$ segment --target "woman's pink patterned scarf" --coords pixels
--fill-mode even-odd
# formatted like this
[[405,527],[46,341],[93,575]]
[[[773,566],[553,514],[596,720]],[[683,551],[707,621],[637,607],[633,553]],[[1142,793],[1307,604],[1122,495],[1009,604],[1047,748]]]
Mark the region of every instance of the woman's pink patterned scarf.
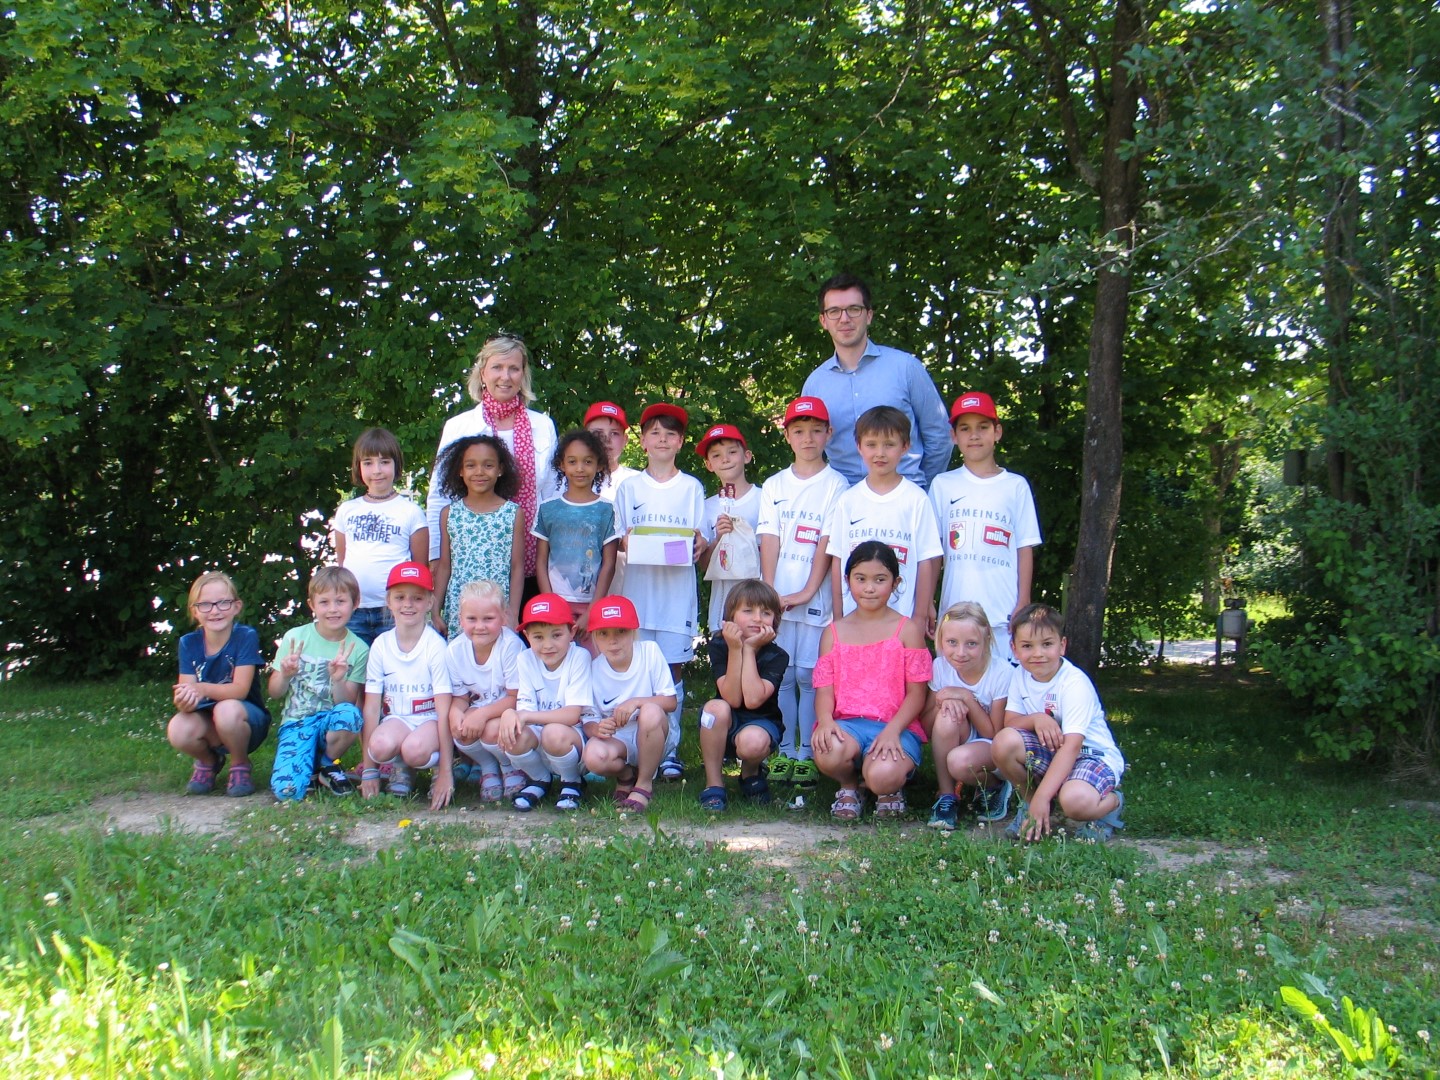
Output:
[[513,453],[519,473],[520,487],[517,498],[524,520],[524,547],[523,573],[525,577],[534,576],[536,567],[537,539],[531,533],[538,505],[535,453],[531,423],[523,397],[518,395],[505,402],[497,401],[487,389],[482,392],[481,407],[485,422],[499,434],[501,421],[513,417]]

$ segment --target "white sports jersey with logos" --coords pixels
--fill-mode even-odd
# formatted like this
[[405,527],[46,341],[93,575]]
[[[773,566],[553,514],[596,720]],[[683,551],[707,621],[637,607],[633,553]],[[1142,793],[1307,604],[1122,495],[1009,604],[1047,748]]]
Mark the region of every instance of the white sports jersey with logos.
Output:
[[[779,553],[775,574],[774,588],[782,596],[797,592],[807,584],[815,559],[828,561],[829,555],[820,545],[825,538],[828,514],[849,486],[841,474],[828,465],[813,476],[801,480],[791,468],[784,469],[763,483],[757,535],[779,537]],[[823,627],[832,620],[830,583],[825,579],[807,604],[784,612],[782,620]]]

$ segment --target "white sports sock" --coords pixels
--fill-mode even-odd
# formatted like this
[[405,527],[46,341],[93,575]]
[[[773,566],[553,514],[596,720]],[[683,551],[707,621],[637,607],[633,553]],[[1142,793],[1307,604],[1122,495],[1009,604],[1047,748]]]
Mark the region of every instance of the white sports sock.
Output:
[[[498,762],[501,771],[509,771],[512,767],[511,758],[500,748],[498,744],[486,743],[482,741],[478,745]],[[482,761],[482,773],[486,771]]]
[[551,772],[546,761],[545,756],[538,747],[524,753],[508,755],[514,767],[524,772],[530,779],[546,784],[551,778]]
[[499,761],[495,754],[482,744],[473,744],[466,751],[479,769],[482,775],[498,775],[501,769]]
[[799,735],[796,757],[801,760],[808,760],[812,758],[811,740],[815,723],[815,693],[813,683],[814,668],[797,668],[798,676],[799,698],[798,703]]
[[555,774],[559,776],[562,782],[578,782],[581,776],[579,752],[573,748],[562,755],[552,755],[548,753],[543,754],[545,760]]
[[669,758],[677,756],[682,733],[681,728],[681,714],[684,706],[685,696],[684,682],[678,679],[675,684],[677,703],[676,708],[668,714],[669,726],[665,747],[665,757]]
[[792,663],[787,669],[778,688],[778,702],[782,717],[780,746],[776,749],[782,754],[789,757],[797,757],[799,735],[797,689],[796,677],[797,667]]

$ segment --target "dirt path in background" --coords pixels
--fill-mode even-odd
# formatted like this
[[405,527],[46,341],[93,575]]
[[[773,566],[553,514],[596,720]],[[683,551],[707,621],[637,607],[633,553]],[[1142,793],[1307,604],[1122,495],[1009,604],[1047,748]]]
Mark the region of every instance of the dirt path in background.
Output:
[[[618,833],[635,839],[651,836],[651,825],[643,818],[618,819],[597,813],[561,819],[550,813],[520,815],[501,808],[463,806],[435,813],[418,803],[352,821],[343,836],[345,842],[372,853],[400,842],[407,828],[444,825],[470,828],[476,849],[510,846],[557,850],[567,843],[603,844]],[[808,818],[752,820],[724,816],[707,823],[662,822],[664,834],[683,843],[747,854],[757,861],[806,877],[822,868],[804,865],[807,857],[828,851],[839,853],[850,835],[877,831],[876,825],[838,826]],[[170,831],[210,835],[222,832],[243,815],[270,804],[261,800],[230,800],[222,797],[194,798],[176,794],[143,794],[105,797],[68,817],[67,828],[94,825],[110,830],[148,834]],[[1279,893],[1305,890],[1296,875],[1269,865],[1265,849],[1202,841],[1118,838],[1114,843],[1145,853],[1156,871],[1193,874],[1211,885],[1237,890],[1272,889]],[[1440,939],[1440,926],[1410,917],[1403,889],[1376,890],[1373,906],[1327,908],[1310,894],[1277,897],[1276,906],[1282,916],[1309,919],[1325,917],[1352,934],[1412,933]],[[899,839],[907,834],[922,835],[927,831],[921,822],[881,827]],[[980,842],[1004,842],[999,829],[972,829],[962,834]],[[1412,875],[1420,888],[1431,882],[1423,875]]]

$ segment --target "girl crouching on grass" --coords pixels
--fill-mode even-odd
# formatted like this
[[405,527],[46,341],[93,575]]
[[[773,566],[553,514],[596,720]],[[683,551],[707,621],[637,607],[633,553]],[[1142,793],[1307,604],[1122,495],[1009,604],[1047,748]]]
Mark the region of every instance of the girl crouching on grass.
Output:
[[214,789],[217,773],[230,758],[226,795],[234,797],[248,796],[255,792],[249,755],[263,743],[272,721],[255,673],[264,664],[257,633],[252,627],[235,623],[244,607],[231,578],[221,571],[200,574],[189,590],[189,612],[198,629],[181,637],[179,645],[179,679],[173,688],[173,701],[178,710],[169,721],[167,733],[171,745],[196,761],[186,791],[191,794],[208,794]]
[[975,810],[979,820],[987,823],[1005,820],[1012,787],[995,771],[990,743],[1003,724],[1012,667],[992,651],[993,635],[982,605],[968,600],[952,605],[941,617],[936,634],[937,656],[933,659],[932,694],[925,711],[925,722],[930,733],[939,796],[933,808],[928,826],[949,831],[956,827],[960,786],[975,784]]
[[900,817],[908,811],[902,788],[919,764],[925,733],[920,723],[932,663],[919,625],[887,605],[900,580],[898,559],[890,546],[878,541],[865,541],[855,547],[845,565],[845,578],[857,609],[825,629],[814,674],[816,718],[812,744],[818,769],[840,784],[830,812],[838,820],[857,820],[864,809],[858,787],[860,781],[877,794],[876,817]]

